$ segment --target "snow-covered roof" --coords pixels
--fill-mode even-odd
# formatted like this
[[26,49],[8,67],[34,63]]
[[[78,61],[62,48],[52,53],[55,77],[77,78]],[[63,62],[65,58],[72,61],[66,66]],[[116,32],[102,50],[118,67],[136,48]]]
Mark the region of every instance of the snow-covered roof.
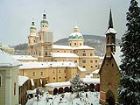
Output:
[[81,78],[81,80],[85,83],[89,84],[93,83],[96,84],[100,83],[100,78]]
[[1,50],[0,51],[0,67],[8,67],[19,66],[21,64],[19,62],[11,57],[12,56],[8,54]]
[[53,49],[69,49],[73,50],[78,49],[94,49],[94,48],[86,45],[82,46],[74,47],[62,45],[53,45]]
[[30,55],[13,55],[12,57],[17,60],[21,61],[22,60],[30,61],[31,60],[35,60],[36,62],[37,58],[33,57]]
[[53,49],[72,49],[72,47],[64,45],[52,45]]
[[85,68],[78,66],[78,69],[83,72],[86,71],[86,68]]
[[109,28],[106,33],[107,34],[111,33],[116,34],[117,33],[115,29],[113,28]]
[[69,81],[65,82],[61,82],[49,83],[44,86],[46,86],[56,88],[62,87],[66,87],[71,85]]
[[118,66],[118,68],[121,64],[121,56],[122,54],[120,46],[116,46],[116,50],[115,54],[112,54]]
[[71,57],[75,57],[73,58],[77,57],[76,58],[80,56],[75,55],[77,54],[71,53],[52,53],[52,57],[68,57],[66,58]]
[[18,85],[21,86],[26,82],[29,78],[25,76],[18,76]]
[[78,67],[76,66],[78,65],[73,62],[22,62],[22,66],[21,64],[20,69],[24,69],[37,68],[44,68],[57,67]]
[[27,94],[35,94],[36,92],[36,88],[33,90],[27,90]]
[[99,73],[99,69],[95,70],[91,73],[94,74],[98,74]]
[[72,47],[72,49],[93,49],[95,48],[85,45],[84,46]]

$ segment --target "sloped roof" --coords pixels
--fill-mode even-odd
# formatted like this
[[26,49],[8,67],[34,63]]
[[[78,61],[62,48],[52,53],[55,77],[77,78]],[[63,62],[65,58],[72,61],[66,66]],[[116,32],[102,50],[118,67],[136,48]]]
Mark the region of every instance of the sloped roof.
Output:
[[94,48],[86,45],[82,46],[74,47],[63,45],[53,45],[53,49],[69,49],[73,50],[78,49],[94,49]]
[[79,56],[73,53],[52,53],[52,57],[63,57],[70,58],[70,57],[74,58],[78,58]]
[[121,48],[118,46],[116,46],[116,52],[113,54],[112,54],[118,66],[118,68],[121,64],[121,58],[122,60],[121,55],[122,55]]
[[24,69],[37,68],[45,68],[58,67],[77,67],[77,64],[76,64],[72,62],[22,62],[22,66],[21,64],[20,69]]
[[18,85],[21,86],[26,82],[29,78],[25,76],[18,76]]
[[12,56],[8,54],[1,50],[0,51],[0,67],[10,67],[19,66],[20,64],[18,61],[11,57]]

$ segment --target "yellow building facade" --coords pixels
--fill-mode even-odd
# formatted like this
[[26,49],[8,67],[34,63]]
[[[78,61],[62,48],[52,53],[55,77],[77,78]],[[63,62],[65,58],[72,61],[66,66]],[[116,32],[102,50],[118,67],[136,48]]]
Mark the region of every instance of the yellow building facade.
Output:
[[[56,63],[63,62],[71,62],[77,65],[75,68],[71,68],[67,67],[66,68],[62,67],[58,67],[54,68],[55,67],[49,68],[45,68],[45,70],[43,72],[45,76],[46,79],[50,82],[65,81],[73,77],[73,76],[78,73],[83,75],[80,76],[84,77],[85,75],[90,73],[97,69],[99,69],[100,65],[100,57],[95,55],[95,49],[89,46],[84,45],[84,40],[83,35],[82,35],[78,26],[76,26],[73,28],[73,32],[69,35],[68,41],[68,45],[54,45],[53,42],[53,33],[49,31],[48,24],[48,22],[46,18],[46,14],[43,14],[43,18],[40,23],[40,28],[38,32],[37,31],[36,27],[34,22],[32,22],[32,26],[30,28],[30,33],[28,37],[28,49],[29,55],[30,55],[38,59],[38,62],[58,62]],[[43,70],[40,68],[36,69],[34,68],[30,68],[30,70],[26,70],[22,69],[20,73],[21,73],[22,76],[24,71],[24,74],[26,71],[26,75],[24,76],[27,76],[31,78],[38,78],[42,77],[39,73]],[[38,75],[33,76],[31,71],[40,72],[36,74]],[[63,74],[57,72],[59,71],[56,70],[61,70]],[[58,75],[62,75],[61,77]],[[81,70],[77,69],[80,68]],[[63,71],[67,70],[66,71],[66,72]]]
[[75,63],[71,62],[56,62],[58,63],[54,62],[29,62],[25,63],[24,61],[20,67],[20,71],[19,75],[26,76],[32,79],[46,78],[44,79],[46,79],[48,83],[55,82],[60,82],[67,81],[74,77],[78,72],[81,69],[78,69],[77,65]]

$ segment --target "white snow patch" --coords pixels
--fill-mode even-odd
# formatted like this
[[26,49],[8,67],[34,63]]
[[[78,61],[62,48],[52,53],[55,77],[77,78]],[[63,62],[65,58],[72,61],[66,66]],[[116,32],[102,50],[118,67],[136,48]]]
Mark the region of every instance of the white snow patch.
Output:
[[70,58],[68,57],[76,58],[80,57],[73,53],[52,53],[52,57],[63,57]]
[[18,76],[18,85],[21,86],[26,82],[29,78],[25,76]]

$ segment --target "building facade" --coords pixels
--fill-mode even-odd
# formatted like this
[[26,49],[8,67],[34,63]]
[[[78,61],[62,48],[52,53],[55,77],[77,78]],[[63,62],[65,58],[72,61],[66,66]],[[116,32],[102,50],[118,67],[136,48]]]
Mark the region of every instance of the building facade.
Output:
[[120,56],[118,55],[121,55],[117,52],[119,52],[118,46],[116,50],[115,39],[116,31],[114,30],[113,25],[111,10],[110,9],[110,14],[109,25],[108,29],[106,33],[106,53],[102,64],[99,72],[100,76],[100,103],[103,105],[115,105],[118,101],[118,90],[117,92],[119,85],[120,77],[119,66],[118,62],[120,62]]
[[80,30],[78,26],[75,26],[72,33],[69,36],[68,42],[68,46],[66,45],[54,45],[53,42],[53,33],[49,31],[48,24],[48,22],[46,18],[46,14],[43,14],[43,18],[41,22],[40,23],[40,29],[38,33],[34,22],[32,22],[32,26],[30,28],[30,33],[28,37],[28,50],[29,54],[38,59],[38,61],[45,62],[45,61],[52,62],[73,62],[77,64],[81,67],[86,69],[86,72],[84,73],[90,73],[95,70],[100,68],[100,59],[99,57],[95,55],[95,49],[91,47],[84,45],[84,40],[83,36],[80,32]]
[[18,105],[18,94],[19,96],[18,91],[19,93],[18,86],[18,71],[19,63],[12,58],[7,54],[4,51],[0,50],[0,60],[1,58],[0,65],[0,105]]

